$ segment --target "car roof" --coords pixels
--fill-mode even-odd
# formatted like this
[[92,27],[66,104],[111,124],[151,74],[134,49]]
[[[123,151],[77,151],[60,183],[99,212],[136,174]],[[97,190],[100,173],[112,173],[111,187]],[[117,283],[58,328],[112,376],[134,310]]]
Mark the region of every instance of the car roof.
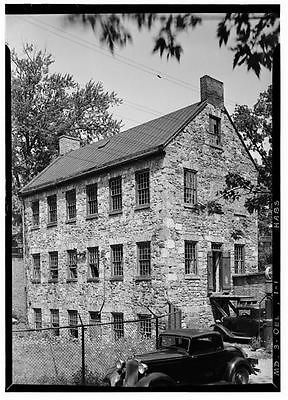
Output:
[[196,338],[205,337],[212,334],[213,335],[218,336],[220,335],[218,332],[210,330],[187,329],[171,329],[161,333],[161,334],[170,335],[175,335],[185,337]]

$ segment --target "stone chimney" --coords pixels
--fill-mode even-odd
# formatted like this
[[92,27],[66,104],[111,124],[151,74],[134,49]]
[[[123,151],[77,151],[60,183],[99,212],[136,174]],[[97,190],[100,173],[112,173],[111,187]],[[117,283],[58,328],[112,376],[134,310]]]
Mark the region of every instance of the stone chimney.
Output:
[[80,148],[80,139],[66,135],[63,135],[59,137],[59,155],[63,155],[70,151]]
[[224,106],[224,91],[223,82],[217,80],[207,75],[204,75],[204,76],[200,78],[200,83],[201,101],[207,100],[208,102],[216,107],[221,108]]

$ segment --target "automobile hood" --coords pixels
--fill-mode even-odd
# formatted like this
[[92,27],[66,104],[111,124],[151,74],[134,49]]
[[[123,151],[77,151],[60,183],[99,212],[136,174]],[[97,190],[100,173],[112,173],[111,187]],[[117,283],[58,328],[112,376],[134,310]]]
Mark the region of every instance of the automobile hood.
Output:
[[184,358],[186,354],[187,353],[180,351],[182,350],[178,350],[172,349],[174,350],[168,349],[161,349],[159,350],[139,355],[135,355],[135,359],[136,359],[144,363],[156,362],[163,361],[170,359],[175,359]]

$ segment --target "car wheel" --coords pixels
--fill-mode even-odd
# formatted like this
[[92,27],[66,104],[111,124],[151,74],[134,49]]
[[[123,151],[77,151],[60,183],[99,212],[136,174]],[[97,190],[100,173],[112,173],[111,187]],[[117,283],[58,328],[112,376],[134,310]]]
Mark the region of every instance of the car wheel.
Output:
[[149,387],[155,388],[160,387],[169,387],[173,386],[171,382],[164,380],[157,380],[155,381],[150,383]]
[[249,373],[246,367],[239,367],[233,372],[231,380],[232,384],[248,384],[249,382]]

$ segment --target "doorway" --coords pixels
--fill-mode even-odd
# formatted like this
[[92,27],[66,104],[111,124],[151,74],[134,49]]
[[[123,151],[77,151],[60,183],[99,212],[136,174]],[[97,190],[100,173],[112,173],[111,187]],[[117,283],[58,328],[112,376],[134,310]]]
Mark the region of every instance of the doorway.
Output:
[[221,292],[223,289],[222,280],[223,282],[222,275],[222,264],[223,248],[223,244],[221,243],[213,243],[211,244],[212,256],[212,276],[213,288],[213,292]]

